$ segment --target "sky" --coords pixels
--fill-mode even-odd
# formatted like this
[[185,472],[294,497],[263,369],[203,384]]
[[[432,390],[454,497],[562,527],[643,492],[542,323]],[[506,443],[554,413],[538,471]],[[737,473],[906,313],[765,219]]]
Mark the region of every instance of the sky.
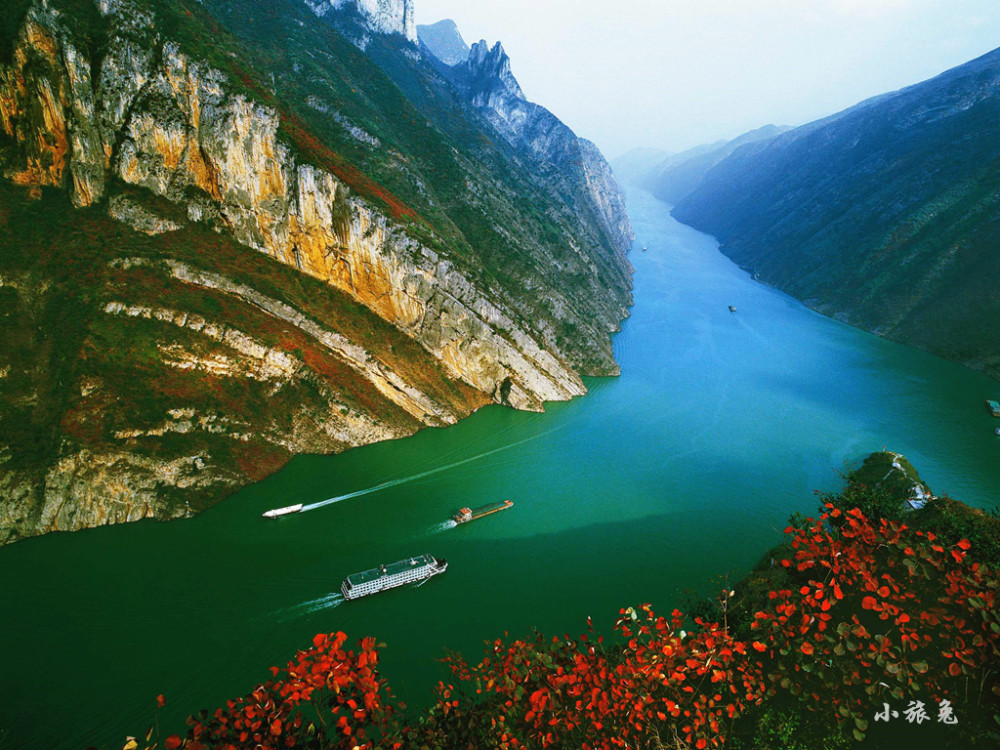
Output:
[[836,112],[867,98],[916,83],[1000,47],[1000,0],[414,0],[418,24],[429,24],[447,17],[455,20],[467,42],[500,40],[511,58],[513,71],[528,98],[550,109],[580,135],[594,140],[610,159],[636,147],[656,147],[672,152],[734,136],[766,124],[799,125]]

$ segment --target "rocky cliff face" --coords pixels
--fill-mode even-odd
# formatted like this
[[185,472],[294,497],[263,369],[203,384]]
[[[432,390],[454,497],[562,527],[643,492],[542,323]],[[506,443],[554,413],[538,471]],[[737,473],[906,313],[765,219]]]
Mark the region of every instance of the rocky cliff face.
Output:
[[[509,243],[525,260],[485,269],[456,246],[482,220],[461,214],[461,232],[437,204],[433,191],[401,149],[407,147],[381,120],[363,127],[311,91],[303,104],[363,155],[360,162],[400,183],[430,220],[334,152],[296,115],[281,110],[257,74],[224,66],[240,47],[201,49],[181,12],[212,29],[233,7],[177,9],[141,0],[100,0],[81,18],[75,4],[38,0],[28,5],[7,61],[0,61],[0,168],[15,192],[5,192],[0,221],[31,235],[39,209],[24,199],[39,197],[64,224],[35,239],[47,248],[42,254],[9,253],[0,268],[9,294],[0,298],[23,346],[12,349],[0,393],[16,413],[42,400],[37,433],[20,428],[14,416],[0,422],[0,540],[52,530],[190,513],[301,452],[326,452],[410,433],[422,425],[449,424],[490,400],[526,410],[584,393],[576,362],[608,362],[610,344],[582,355],[582,343],[616,328],[627,298],[627,263],[622,256],[599,261],[601,272],[575,242],[563,267],[591,265],[578,292],[557,289],[558,270],[534,279],[535,288],[518,291],[535,265],[518,229],[519,214],[507,215]],[[360,0],[354,6],[373,32],[415,40],[410,1]],[[64,344],[69,360],[34,351],[33,331],[60,324],[55,311],[78,316]],[[265,18],[307,29],[292,3],[266,7]],[[70,204],[82,210],[93,230],[84,242],[74,233]],[[610,176],[592,155],[587,179],[608,192]],[[147,346],[143,355],[107,350],[121,336]],[[345,9],[343,0],[298,6],[317,15]],[[350,92],[378,77],[374,69],[360,82],[361,59],[354,59]],[[287,72],[292,81],[318,46],[301,45],[302,59]],[[606,288],[607,299],[587,301],[593,285]],[[621,222],[603,221],[601,231],[625,233]],[[132,387],[155,394],[138,405]],[[602,311],[597,319],[581,314],[590,304]],[[65,273],[92,261],[83,277]],[[308,295],[300,292],[305,277],[315,280]],[[407,110],[397,93],[387,106]],[[67,194],[67,209],[49,193]],[[465,183],[485,178],[469,171]]]
[[1000,271],[1000,139],[996,138],[1000,115],[1000,49],[926,82],[861,103],[842,113],[737,150],[710,170],[699,187],[677,204],[674,216],[720,238],[724,251],[759,278],[797,296],[813,308],[879,334],[926,349],[1000,377],[1000,360],[996,345],[1000,331],[1000,300],[990,280]]
[[398,34],[415,44],[418,40],[414,9],[412,0],[303,0],[320,18],[333,11],[353,10],[359,14],[363,22],[373,33],[384,34]]
[[528,101],[512,72],[510,59],[499,41],[491,47],[482,40],[472,46],[465,60],[457,64],[448,63],[445,58],[454,59],[454,49],[441,43],[439,34],[429,34],[422,39],[428,50],[450,66],[445,72],[510,144],[541,164],[549,173],[559,173],[563,183],[563,196],[572,202],[572,191],[580,191],[576,204],[579,211],[594,214],[614,247],[629,248],[634,238],[623,195],[610,166],[594,144],[576,136],[571,129],[544,107]]

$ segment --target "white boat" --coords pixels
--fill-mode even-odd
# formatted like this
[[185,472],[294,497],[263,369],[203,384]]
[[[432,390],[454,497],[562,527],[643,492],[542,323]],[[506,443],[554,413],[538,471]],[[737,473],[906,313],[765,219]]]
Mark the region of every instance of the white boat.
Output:
[[278,518],[283,516],[300,512],[304,506],[302,503],[270,510],[262,514],[264,518]]
[[447,568],[447,561],[443,559],[439,560],[428,554],[424,554],[348,576],[342,583],[341,592],[346,600],[358,599],[365,596],[426,579],[444,572]]

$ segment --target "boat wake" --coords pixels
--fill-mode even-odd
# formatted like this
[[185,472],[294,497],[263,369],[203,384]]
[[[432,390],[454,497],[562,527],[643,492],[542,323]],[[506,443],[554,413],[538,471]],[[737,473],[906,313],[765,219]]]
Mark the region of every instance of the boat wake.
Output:
[[405,477],[384,482],[375,486],[303,506],[299,512],[303,513],[346,500],[384,490],[417,480],[476,461],[538,439],[547,434],[546,432],[503,446],[493,449],[459,461]]
[[434,526],[432,529],[431,533],[437,533],[457,527],[458,524],[453,520],[450,519]]
[[295,619],[327,609],[332,609],[337,607],[345,601],[344,596],[340,593],[332,593],[325,596],[314,599],[279,610],[276,614],[278,619],[283,622],[289,621]]

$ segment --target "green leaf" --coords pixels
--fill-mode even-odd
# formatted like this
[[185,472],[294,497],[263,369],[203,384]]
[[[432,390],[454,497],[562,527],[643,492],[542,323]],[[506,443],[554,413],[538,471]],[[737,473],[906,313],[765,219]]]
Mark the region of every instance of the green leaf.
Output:
[[842,705],[838,707],[838,711],[842,716],[846,718],[850,716],[850,709],[846,705]]
[[860,717],[856,717],[854,720],[857,728],[863,732],[867,730],[868,726],[869,726],[868,721]]
[[856,728],[853,730],[853,734],[856,740],[860,742],[864,741],[866,735],[861,731]]

